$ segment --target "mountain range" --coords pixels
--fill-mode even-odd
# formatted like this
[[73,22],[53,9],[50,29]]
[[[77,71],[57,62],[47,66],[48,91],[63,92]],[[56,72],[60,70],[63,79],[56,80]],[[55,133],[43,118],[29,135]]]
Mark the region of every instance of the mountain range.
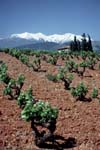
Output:
[[[27,48],[43,50],[55,50],[61,47],[63,47],[67,45],[69,45],[70,41],[74,40],[74,36],[76,36],[77,40],[81,41],[82,40],[82,36],[80,35],[76,35],[71,33],[59,34],[47,35],[40,33],[30,33],[26,32],[24,33],[16,34],[12,34],[12,35],[6,38],[0,38],[0,48]],[[92,41],[93,49],[98,51],[99,49],[100,51],[100,41],[94,41],[92,38]]]

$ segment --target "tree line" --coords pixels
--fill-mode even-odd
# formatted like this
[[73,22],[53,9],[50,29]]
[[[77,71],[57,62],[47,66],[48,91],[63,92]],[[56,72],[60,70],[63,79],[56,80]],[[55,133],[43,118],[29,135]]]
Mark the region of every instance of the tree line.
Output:
[[[77,40],[76,36],[74,36],[74,41],[71,41],[71,43],[70,43],[70,49],[71,49],[71,51],[81,51],[82,50],[82,51],[93,51],[92,42],[91,42],[91,38],[89,34],[87,35],[87,37],[86,37],[86,34],[84,33],[82,34],[82,39],[81,39],[82,41],[81,42],[79,40]],[[87,39],[88,38],[88,39]]]

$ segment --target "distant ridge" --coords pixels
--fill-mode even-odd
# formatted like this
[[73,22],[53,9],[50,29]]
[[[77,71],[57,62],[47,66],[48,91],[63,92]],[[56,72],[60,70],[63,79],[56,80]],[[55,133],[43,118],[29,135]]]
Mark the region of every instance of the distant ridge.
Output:
[[19,38],[29,40],[42,41],[47,42],[62,43],[68,42],[72,40],[74,40],[74,36],[76,36],[78,40],[80,40],[81,42],[82,36],[81,35],[77,35],[70,33],[60,34],[46,35],[42,33],[30,33],[27,32],[18,34],[13,34],[9,37],[12,38]]
[[[42,33],[33,33],[23,32],[25,33],[13,34],[10,36],[6,38],[0,38],[0,48],[16,48],[16,47],[21,49],[22,48],[29,48],[39,50],[37,49],[42,50],[55,50],[59,48],[70,44],[70,41],[74,40],[74,36],[76,36],[77,40],[81,41],[82,40],[82,36],[80,35],[78,35],[70,33],[60,34],[46,35]],[[100,41],[96,41],[92,40],[93,48],[94,50],[99,51],[100,49]]]

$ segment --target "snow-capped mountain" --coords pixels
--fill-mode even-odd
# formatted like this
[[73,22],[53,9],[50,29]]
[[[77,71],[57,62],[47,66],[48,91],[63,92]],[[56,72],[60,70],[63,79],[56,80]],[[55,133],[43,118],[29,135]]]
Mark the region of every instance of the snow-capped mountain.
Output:
[[[47,35],[40,33],[32,33],[24,32],[26,33],[17,34],[13,34],[9,37],[12,38],[19,38],[29,40],[42,41],[47,42],[62,43],[68,42],[74,39],[75,34],[70,33],[60,34]],[[77,39],[81,41],[82,37],[83,36],[77,35],[76,34]]]
[[[70,33],[60,34],[46,35],[42,33],[31,33],[25,32],[23,33],[17,34],[13,34],[6,38],[0,38],[0,48],[15,48],[13,47],[22,48],[27,48],[45,50],[54,50],[64,46],[69,45],[70,41],[74,40],[74,36],[76,36],[77,40],[81,41],[82,40],[82,36],[81,35],[77,35]],[[100,50],[100,42],[97,41],[96,43],[92,39],[93,47],[96,49],[98,49],[98,46]]]

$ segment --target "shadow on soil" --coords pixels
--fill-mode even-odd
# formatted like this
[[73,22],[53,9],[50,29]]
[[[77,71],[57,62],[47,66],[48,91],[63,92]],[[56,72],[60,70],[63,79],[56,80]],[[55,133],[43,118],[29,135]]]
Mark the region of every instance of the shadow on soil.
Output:
[[77,101],[90,102],[93,100],[90,98],[83,97],[85,98],[77,99]]
[[44,143],[39,145],[40,148],[47,149],[59,150],[63,150],[64,148],[68,149],[66,148],[71,148],[76,147],[76,139],[72,137],[70,137],[67,139],[66,139],[63,137],[58,135],[54,135],[54,137],[50,139],[46,140],[48,141]]

